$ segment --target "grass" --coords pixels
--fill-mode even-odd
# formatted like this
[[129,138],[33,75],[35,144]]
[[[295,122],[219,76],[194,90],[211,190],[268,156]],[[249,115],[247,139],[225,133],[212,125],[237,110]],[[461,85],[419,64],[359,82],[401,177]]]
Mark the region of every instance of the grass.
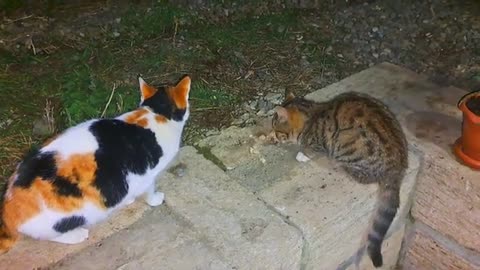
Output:
[[[115,16],[121,21],[104,27],[100,38],[94,39],[89,37],[67,46],[63,43],[64,38],[48,35],[50,42],[60,49],[52,55],[39,54],[33,55],[31,51],[12,52],[0,49],[0,124],[2,119],[14,119],[7,128],[0,126],[0,164],[2,168],[0,178],[6,179],[23,152],[32,144],[41,142],[45,138],[32,136],[32,123],[43,115],[45,100],[51,100],[55,106],[56,129],[60,131],[67,127],[91,118],[100,117],[105,109],[105,117],[111,117],[132,109],[138,104],[139,94],[136,76],[139,72],[146,81],[153,84],[176,81],[183,73],[190,73],[194,79],[190,96],[192,109],[193,125],[202,125],[202,119],[207,119],[208,125],[228,122],[235,105],[250,97],[257,89],[247,81],[238,81],[238,77],[244,77],[245,70],[259,66],[266,66],[276,61],[270,53],[276,50],[291,51],[284,43],[294,40],[296,28],[300,24],[299,15],[294,11],[272,12],[257,16],[247,14],[225,18],[220,22],[210,19],[210,13],[171,6],[164,1],[156,2],[147,9],[135,7]],[[239,60],[237,51],[250,57],[247,61]],[[233,5],[233,1],[217,1],[224,6]],[[4,1],[12,6],[15,1]],[[119,36],[113,36],[113,31],[119,32]],[[312,46],[312,55],[317,56]],[[111,94],[112,100],[106,109]],[[329,64],[333,59],[325,59]],[[264,50],[268,47],[277,49]]]
[[225,91],[225,89],[217,88],[206,84],[202,82],[196,82],[192,84],[192,89],[190,97],[191,101],[191,106],[196,110],[208,109],[213,108],[219,108],[234,105],[238,97]]

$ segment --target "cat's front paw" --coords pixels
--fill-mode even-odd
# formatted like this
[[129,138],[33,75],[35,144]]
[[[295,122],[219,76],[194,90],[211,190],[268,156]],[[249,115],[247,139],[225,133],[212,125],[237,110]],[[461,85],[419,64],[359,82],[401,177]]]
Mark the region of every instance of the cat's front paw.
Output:
[[153,206],[158,206],[162,204],[164,200],[164,193],[160,192],[156,192],[150,195],[147,195],[146,201],[148,205]]
[[66,232],[55,238],[49,240],[56,242],[66,244],[77,244],[82,242],[88,239],[89,233],[88,229],[82,228],[77,228],[70,231]]
[[130,205],[135,202],[135,199],[129,199],[125,201],[125,205]]

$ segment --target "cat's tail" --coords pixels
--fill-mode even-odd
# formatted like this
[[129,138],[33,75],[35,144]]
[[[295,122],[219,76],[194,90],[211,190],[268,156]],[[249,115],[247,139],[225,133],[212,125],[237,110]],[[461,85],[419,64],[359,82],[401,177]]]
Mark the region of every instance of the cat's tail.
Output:
[[[6,253],[6,252],[10,250],[10,249],[18,239],[18,234],[17,230],[13,231],[6,225],[4,218],[5,218],[4,213],[5,215],[5,199],[7,191],[9,185],[5,184],[1,190],[0,197],[0,254]],[[9,180],[11,182],[14,176],[12,176]]]
[[380,184],[379,186],[378,193],[377,204],[375,209],[367,232],[366,247],[367,252],[375,267],[381,267],[383,264],[383,259],[381,249],[384,238],[397,212],[400,202],[400,193],[399,195],[400,188],[398,187],[389,186]]
[[18,233],[12,233],[4,224],[0,222],[0,254],[8,252],[17,240],[18,238]]

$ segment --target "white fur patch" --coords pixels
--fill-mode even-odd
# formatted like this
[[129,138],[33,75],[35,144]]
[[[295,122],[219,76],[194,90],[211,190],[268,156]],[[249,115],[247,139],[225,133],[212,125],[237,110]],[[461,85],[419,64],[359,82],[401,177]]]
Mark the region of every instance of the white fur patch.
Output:
[[57,138],[49,144],[41,149],[41,152],[45,152],[54,151],[59,153],[63,158],[67,158],[71,155],[76,154],[82,154],[95,152],[98,148],[98,143],[96,139],[93,134],[89,130],[91,124],[99,120],[90,120],[68,129],[62,134]]

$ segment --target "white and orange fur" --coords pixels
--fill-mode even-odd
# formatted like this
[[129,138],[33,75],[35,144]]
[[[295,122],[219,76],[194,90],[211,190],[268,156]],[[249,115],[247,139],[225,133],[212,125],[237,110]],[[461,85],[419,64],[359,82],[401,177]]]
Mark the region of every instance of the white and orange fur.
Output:
[[[156,178],[172,161],[179,150],[182,132],[189,115],[189,105],[188,100],[191,82],[190,77],[184,76],[176,85],[158,89],[149,85],[139,78],[141,100],[139,108],[112,119],[95,119],[84,122],[68,129],[25,159],[10,178],[4,197],[0,221],[0,253],[8,251],[14,244],[20,233],[36,239],[53,241],[68,244],[80,243],[88,238],[90,226],[105,219],[114,211],[135,201],[137,197],[145,195],[146,203],[151,206],[162,205],[165,194],[156,190]],[[126,141],[126,146],[121,144],[115,145],[116,141],[121,142]],[[140,164],[138,160],[144,160],[150,165]],[[117,182],[107,179],[110,175]],[[133,139],[130,146],[128,137]],[[123,128],[126,133],[122,134]]]

